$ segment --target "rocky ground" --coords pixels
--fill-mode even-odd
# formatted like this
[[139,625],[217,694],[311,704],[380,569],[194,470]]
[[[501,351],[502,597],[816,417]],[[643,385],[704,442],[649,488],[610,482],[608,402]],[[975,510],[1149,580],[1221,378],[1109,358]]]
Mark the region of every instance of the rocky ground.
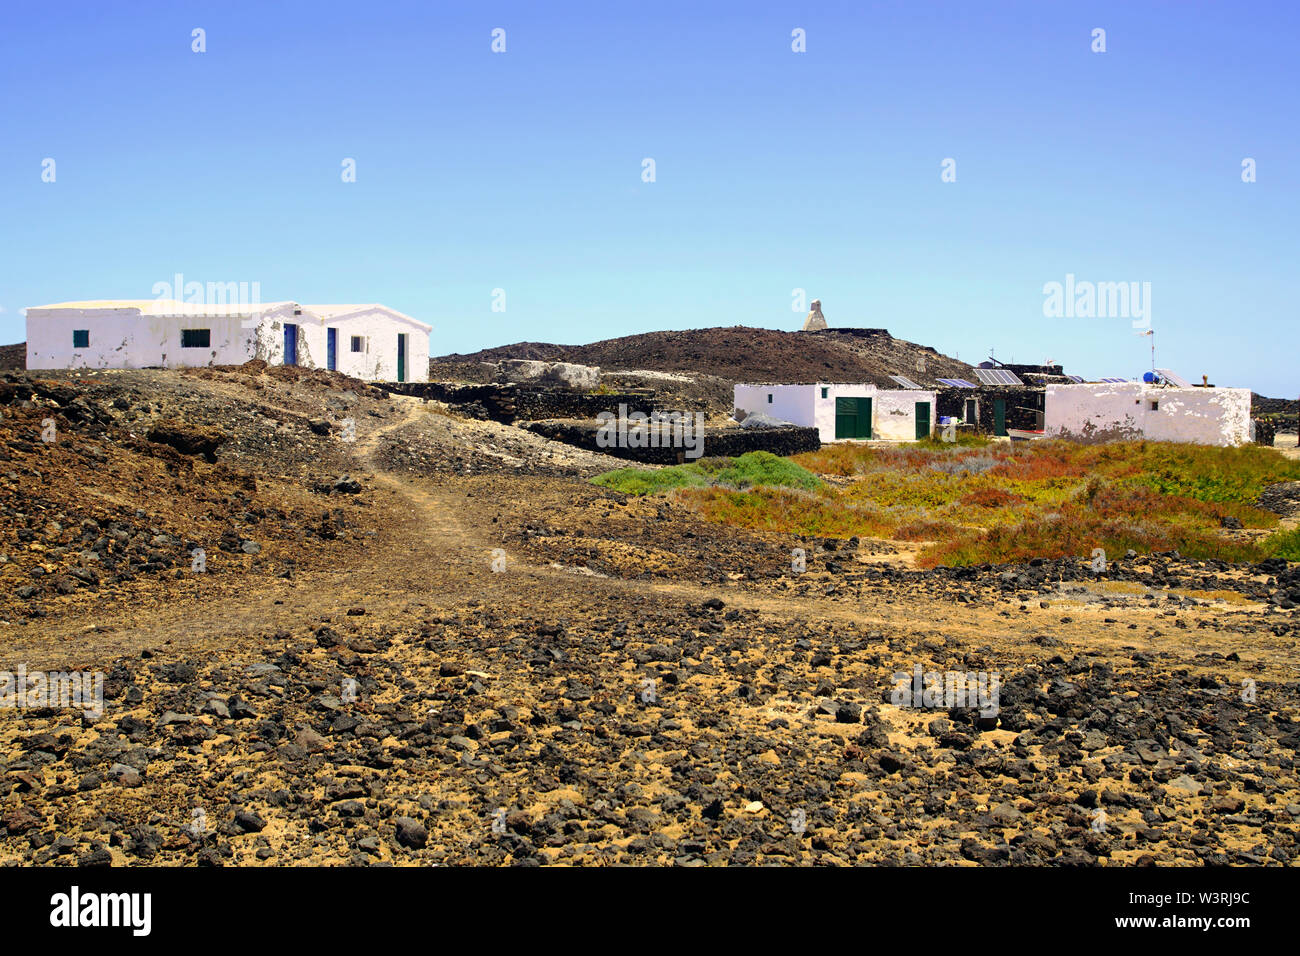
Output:
[[898,387],[888,376],[901,373],[933,386],[936,377],[973,378],[970,364],[940,354],[933,348],[894,338],[881,328],[862,336],[834,328],[813,334],[738,326],[651,332],[580,345],[522,342],[471,353],[433,357],[430,362],[430,380],[479,382],[492,380],[494,363],[504,359],[531,359],[599,366],[603,382],[611,387],[653,388],[661,406],[703,411],[713,417],[730,415],[733,405],[733,386],[738,382],[772,382],[774,369],[781,369],[781,382],[873,382],[888,388]]
[[[1114,556],[1100,575],[1085,561],[920,572],[901,543],[796,539],[709,525],[664,498],[634,499],[585,483],[610,462],[505,426],[460,419],[434,403],[388,396],[340,375],[249,366],[238,369],[90,374],[51,381],[23,372],[0,379],[0,669],[100,670],[105,676],[103,714],[60,708],[0,709],[0,860],[13,864],[941,864],[1290,864],[1298,858],[1300,689],[1296,673],[1300,571],[1283,561],[1243,567],[1185,560],[1175,554]],[[925,671],[997,674],[997,709],[899,704],[894,675]],[[57,440],[41,441],[42,421],[53,418]],[[192,571],[195,547],[206,550],[206,571]],[[803,548],[807,568],[796,574],[791,549]],[[1274,495],[1277,511],[1294,506],[1294,495]]]

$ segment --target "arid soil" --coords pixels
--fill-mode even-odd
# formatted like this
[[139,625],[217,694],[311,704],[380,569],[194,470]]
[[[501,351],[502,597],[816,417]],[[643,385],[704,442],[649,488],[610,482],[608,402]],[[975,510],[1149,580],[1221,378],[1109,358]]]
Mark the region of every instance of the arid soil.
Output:
[[[704,522],[667,498],[631,499],[585,480],[624,463],[547,442],[520,429],[458,418],[436,403],[393,397],[340,375],[251,365],[236,369],[46,376],[16,371],[0,382],[0,669],[103,671],[104,713],[65,707],[0,709],[0,860],[12,864],[987,864],[1292,864],[1300,825],[1300,690],[1296,674],[1300,572],[1283,561],[1250,567],[1188,562],[1175,555],[1116,557],[1100,575],[1085,560],[919,572],[898,542],[807,540],[743,532]],[[923,670],[998,675],[997,709],[898,704],[894,675]],[[804,549],[807,570],[793,569],[793,548]]]

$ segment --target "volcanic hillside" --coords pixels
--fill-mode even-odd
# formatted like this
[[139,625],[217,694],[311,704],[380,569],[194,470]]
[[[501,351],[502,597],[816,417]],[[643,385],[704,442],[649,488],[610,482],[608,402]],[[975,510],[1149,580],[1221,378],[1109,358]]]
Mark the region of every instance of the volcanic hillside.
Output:
[[598,366],[607,370],[643,370],[684,373],[707,373],[733,382],[871,382],[886,387],[898,387],[887,376],[905,375],[922,385],[933,384],[936,377],[970,377],[970,365],[940,354],[933,348],[894,338],[884,329],[830,329],[817,332],[790,332],[741,326],[654,332],[605,340],[580,346],[525,342],[464,354],[447,355],[431,360],[431,369],[442,372],[448,365],[498,361],[513,358],[559,361]]
[[26,363],[26,344],[21,343],[0,346],[0,370],[11,369],[25,369]]

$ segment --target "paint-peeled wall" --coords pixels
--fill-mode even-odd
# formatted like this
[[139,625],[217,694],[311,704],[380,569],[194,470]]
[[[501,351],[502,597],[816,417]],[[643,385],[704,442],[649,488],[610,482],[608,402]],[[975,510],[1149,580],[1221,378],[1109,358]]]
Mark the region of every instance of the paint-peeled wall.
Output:
[[[200,314],[158,315],[133,307],[84,309],[29,309],[27,313],[27,365],[29,369],[183,367],[240,364],[258,356],[265,347],[259,336],[260,328],[276,320],[276,315]],[[209,344],[204,347],[182,347],[182,330],[209,330]],[[78,348],[74,343],[74,331],[87,332],[88,344]]]
[[873,401],[873,437],[886,440],[907,441],[916,441],[917,403],[928,403],[930,408],[930,433],[934,431],[936,397],[934,392],[915,390],[878,390]]
[[1059,437],[1082,441],[1100,441],[1142,439],[1226,446],[1245,444],[1251,440],[1250,390],[1237,388],[1168,388],[1137,383],[1089,384],[1076,385],[1048,385],[1045,398],[1045,431],[1048,437]]
[[[305,368],[328,368],[326,320],[309,309],[288,301],[247,310],[219,307],[166,313],[153,303],[27,309],[27,367],[33,369],[183,367],[238,365],[255,358],[277,366],[286,360],[286,331],[292,332],[296,346],[296,364]],[[338,331],[337,369],[360,379],[392,381],[398,379],[398,335],[406,337],[406,381],[421,382],[428,380],[429,327],[383,308],[361,307],[357,311],[335,316],[328,322]],[[208,345],[182,347],[182,331],[207,330]],[[360,336],[361,351],[351,352],[351,336]],[[80,346],[74,333],[84,333],[86,344]]]

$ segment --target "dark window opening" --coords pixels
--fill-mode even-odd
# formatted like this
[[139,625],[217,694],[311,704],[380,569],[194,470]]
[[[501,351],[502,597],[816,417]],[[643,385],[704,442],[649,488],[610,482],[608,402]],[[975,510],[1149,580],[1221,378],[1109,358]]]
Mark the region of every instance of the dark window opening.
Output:
[[772,394],[768,394],[767,398],[767,402],[770,404],[773,403],[773,396]]
[[183,329],[181,332],[181,348],[210,348],[210,329]]
[[89,348],[89,330],[73,330],[73,348]]
[[829,390],[828,387],[822,387],[821,390],[821,399],[827,399]]
[[350,340],[351,344],[350,347],[353,353],[359,353],[363,351],[363,337],[359,336],[352,336]]

